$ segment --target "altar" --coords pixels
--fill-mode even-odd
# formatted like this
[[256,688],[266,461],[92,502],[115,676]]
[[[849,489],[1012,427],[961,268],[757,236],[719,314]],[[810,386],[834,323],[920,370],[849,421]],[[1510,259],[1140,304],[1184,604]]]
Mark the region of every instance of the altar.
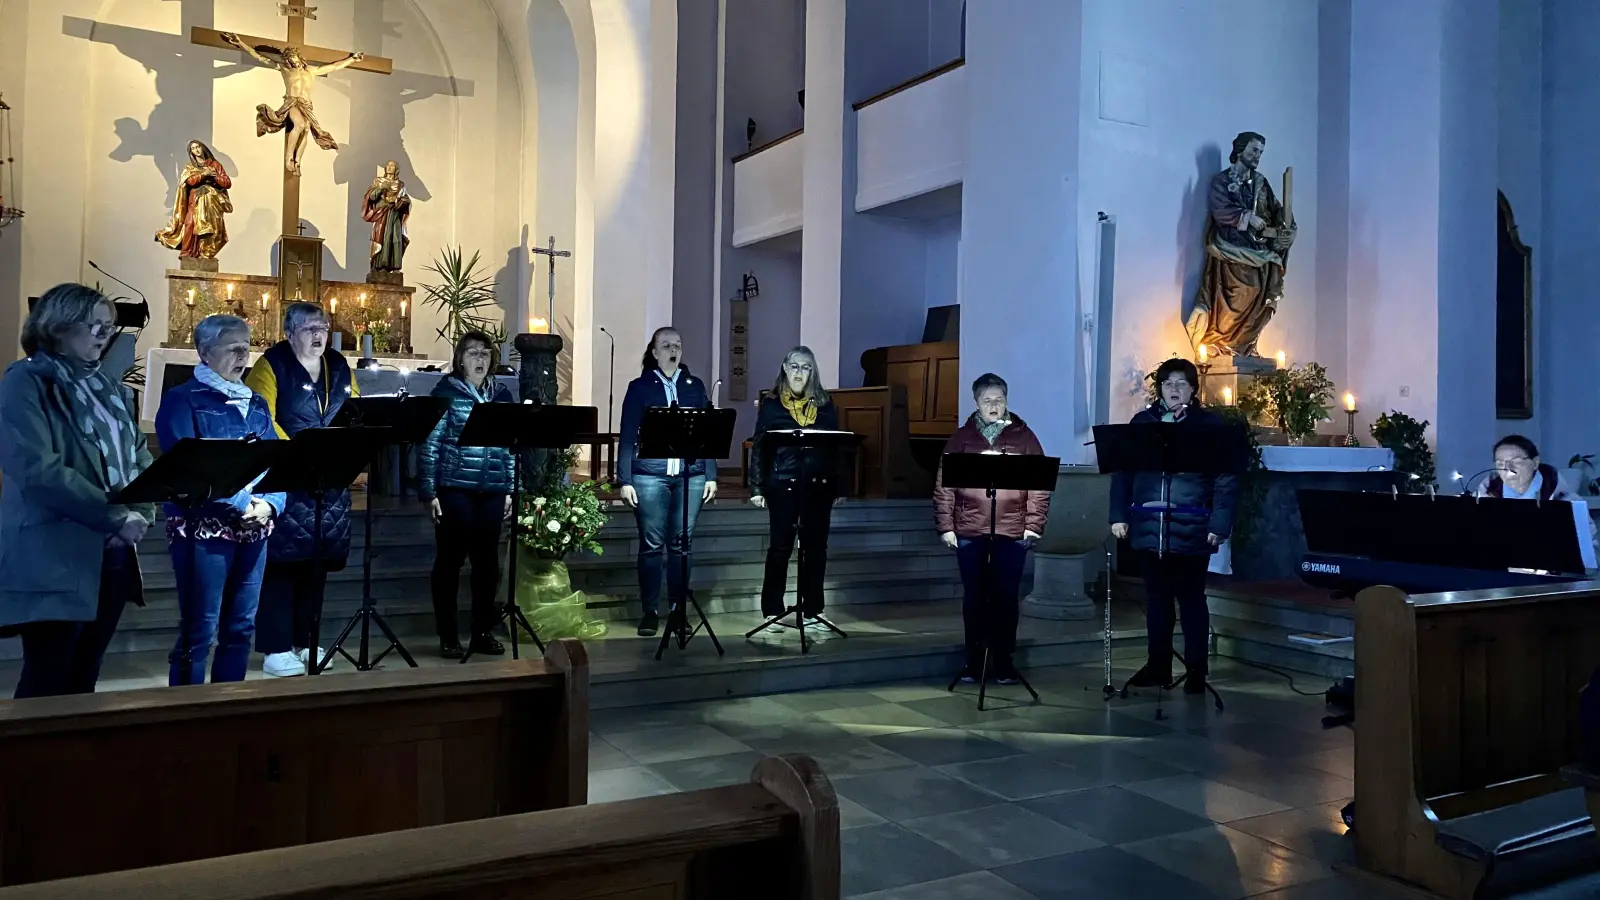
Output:
[[1296,494],[1299,489],[1358,491],[1389,491],[1395,483],[1394,454],[1385,448],[1355,447],[1265,446],[1261,448],[1264,470],[1252,476],[1260,480],[1259,504],[1250,514],[1248,545],[1235,548],[1230,540],[1211,560],[1210,572],[1229,575],[1243,581],[1297,580],[1306,545]]

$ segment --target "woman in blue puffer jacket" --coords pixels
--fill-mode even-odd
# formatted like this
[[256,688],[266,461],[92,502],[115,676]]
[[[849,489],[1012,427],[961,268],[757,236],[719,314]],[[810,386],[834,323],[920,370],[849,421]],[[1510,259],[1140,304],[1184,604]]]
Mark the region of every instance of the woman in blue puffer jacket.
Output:
[[[1117,473],[1111,481],[1110,514],[1113,536],[1128,539],[1141,561],[1147,593],[1148,662],[1129,683],[1143,688],[1171,684],[1175,601],[1181,616],[1184,636],[1185,693],[1204,693],[1209,637],[1206,577],[1210,555],[1231,535],[1240,480],[1234,475],[1138,473]],[[1134,416],[1130,424],[1176,423],[1185,427],[1223,427],[1225,420],[1194,402],[1199,379],[1195,366],[1185,359],[1169,359],[1156,370],[1158,400]]]
[[500,576],[498,552],[503,523],[512,514],[512,458],[508,448],[462,447],[458,441],[475,405],[487,402],[514,403],[511,393],[492,380],[496,350],[492,339],[480,331],[468,331],[456,342],[451,373],[437,384],[431,395],[450,399],[449,409],[420,449],[420,495],[428,503],[436,529],[437,554],[430,579],[441,657],[457,660],[463,656],[457,629],[457,597],[461,566],[471,559],[472,631],[470,646],[474,654],[501,655],[505,649],[491,634],[497,622],[496,592]]

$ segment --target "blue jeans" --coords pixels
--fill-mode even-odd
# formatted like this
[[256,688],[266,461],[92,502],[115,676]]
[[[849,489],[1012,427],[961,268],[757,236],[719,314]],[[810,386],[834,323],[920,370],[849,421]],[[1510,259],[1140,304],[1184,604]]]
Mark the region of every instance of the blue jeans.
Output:
[[212,683],[243,681],[249,660],[268,542],[238,543],[217,539],[195,541],[179,537],[168,545],[177,580],[180,615],[180,634],[169,658],[169,685],[205,684],[206,663],[214,641],[217,649],[211,668]]
[[[636,511],[641,545],[638,557],[638,575],[643,609],[646,614],[659,614],[659,603],[664,573],[668,591],[669,607],[679,605],[686,596],[684,559],[685,555],[683,478],[635,474],[632,482],[638,498]],[[702,504],[705,476],[694,476],[689,479],[688,532],[692,532]]]

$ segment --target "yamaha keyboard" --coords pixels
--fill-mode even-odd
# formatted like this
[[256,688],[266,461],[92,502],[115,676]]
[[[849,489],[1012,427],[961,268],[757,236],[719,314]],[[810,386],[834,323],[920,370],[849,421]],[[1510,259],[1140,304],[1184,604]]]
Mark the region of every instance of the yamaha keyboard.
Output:
[[1381,560],[1367,557],[1322,553],[1306,553],[1300,565],[1301,579],[1307,584],[1350,596],[1372,585],[1391,585],[1413,595],[1454,591],[1469,591],[1528,586],[1553,585],[1584,580],[1583,575],[1552,575],[1523,571],[1492,570]]

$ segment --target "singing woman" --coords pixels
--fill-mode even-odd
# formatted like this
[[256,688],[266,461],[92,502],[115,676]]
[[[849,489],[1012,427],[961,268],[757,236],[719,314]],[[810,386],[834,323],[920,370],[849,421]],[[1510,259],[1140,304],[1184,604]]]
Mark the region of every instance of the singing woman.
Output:
[[[662,585],[666,581],[670,610],[678,607],[687,596],[687,534],[692,533],[701,505],[712,501],[717,494],[716,459],[644,459],[639,455],[639,429],[647,407],[709,407],[706,386],[682,365],[682,336],[669,325],[655,330],[644,354],[641,375],[628,384],[620,424],[618,476],[622,500],[635,510],[640,539],[638,574],[643,612],[637,631],[640,636],[655,636],[660,626],[659,604]],[[684,471],[689,475],[687,523],[684,511]]]
[[803,549],[798,576],[798,601],[807,629],[824,627],[819,619],[825,606],[823,589],[832,507],[842,500],[838,455],[818,449],[768,445],[768,432],[801,429],[838,430],[838,409],[816,377],[817,364],[812,350],[799,345],[786,353],[773,389],[764,396],[758,412],[750,458],[750,504],[768,510],[770,534],[762,590],[762,616],[769,618],[783,614],[789,562],[798,535]]

